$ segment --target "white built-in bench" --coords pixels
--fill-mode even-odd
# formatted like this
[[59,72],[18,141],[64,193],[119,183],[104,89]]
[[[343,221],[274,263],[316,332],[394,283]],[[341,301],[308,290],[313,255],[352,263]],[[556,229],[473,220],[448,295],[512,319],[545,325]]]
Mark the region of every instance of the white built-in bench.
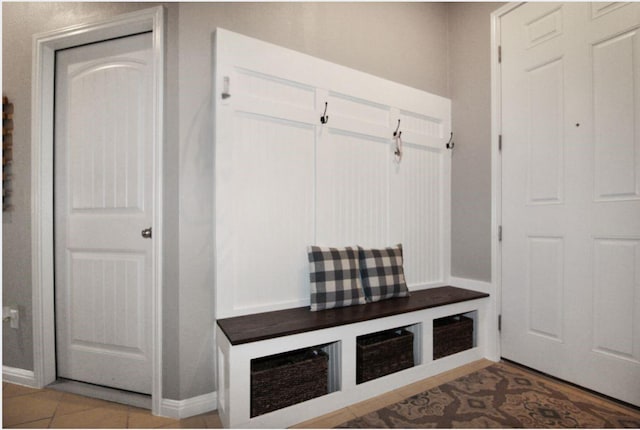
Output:
[[[361,305],[314,312],[305,307],[227,318],[218,320],[216,331],[218,378],[218,411],[225,427],[258,427],[283,428],[347,406],[484,357],[488,338],[486,316],[488,312],[489,294],[448,286],[411,292],[410,296]],[[250,382],[251,360],[302,348],[319,346],[329,355],[329,394],[255,417],[250,417]],[[363,335],[403,327],[414,334],[414,366],[361,384],[356,384],[356,338]],[[474,318],[474,348],[433,361],[433,320],[456,314],[465,314]]]

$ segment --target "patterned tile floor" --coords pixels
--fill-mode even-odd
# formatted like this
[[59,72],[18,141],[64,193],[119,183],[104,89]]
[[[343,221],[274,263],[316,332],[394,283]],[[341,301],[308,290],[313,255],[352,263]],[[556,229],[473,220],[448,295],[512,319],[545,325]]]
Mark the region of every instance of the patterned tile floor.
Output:
[[34,389],[7,383],[3,383],[2,422],[4,428],[222,428],[217,412],[212,412],[181,420],[154,416],[147,410],[49,389]]

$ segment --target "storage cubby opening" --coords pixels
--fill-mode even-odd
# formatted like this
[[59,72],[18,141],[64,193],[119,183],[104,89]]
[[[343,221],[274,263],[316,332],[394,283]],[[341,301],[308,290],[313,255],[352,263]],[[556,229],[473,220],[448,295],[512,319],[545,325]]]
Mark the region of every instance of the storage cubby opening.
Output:
[[477,340],[478,336],[478,312],[479,311],[475,310],[474,311],[468,312],[462,315],[473,320],[473,336],[472,347],[474,347],[478,346]]
[[251,372],[250,381],[251,385],[250,414],[251,418],[324,395],[340,389],[339,372],[340,341],[332,343],[303,348],[263,357],[252,359],[250,364]]
[[382,331],[356,337],[356,383],[359,384],[409,368],[419,364],[421,358],[419,340],[421,336],[421,323]]
[[433,320],[433,360],[435,360],[454,354],[470,349],[476,346],[476,329],[477,311],[473,311],[467,313],[452,315]]

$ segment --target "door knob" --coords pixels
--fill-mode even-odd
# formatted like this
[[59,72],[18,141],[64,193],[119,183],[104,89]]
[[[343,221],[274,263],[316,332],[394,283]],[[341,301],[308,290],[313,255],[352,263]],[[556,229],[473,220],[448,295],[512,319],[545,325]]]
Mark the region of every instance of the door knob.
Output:
[[149,228],[143,229],[141,232],[141,236],[146,239],[148,239],[152,238],[152,229],[150,226]]

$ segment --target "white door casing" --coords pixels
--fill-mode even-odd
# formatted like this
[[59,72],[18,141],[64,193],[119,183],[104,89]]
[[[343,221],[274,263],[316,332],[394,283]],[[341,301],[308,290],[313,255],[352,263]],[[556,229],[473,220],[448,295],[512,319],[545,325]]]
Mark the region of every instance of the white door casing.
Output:
[[53,182],[53,131],[55,52],[57,50],[153,30],[153,125],[154,217],[152,313],[153,324],[151,334],[153,364],[152,399],[152,413],[163,414],[162,400],[162,302],[160,293],[162,284],[162,211],[162,165],[164,86],[164,8],[159,6],[117,16],[96,22],[84,23],[49,32],[33,35],[33,48],[31,148],[32,231],[33,336],[35,386],[42,388],[56,379],[54,303]]
[[530,3],[518,7],[501,18],[502,75],[502,201],[502,356],[633,404],[640,405],[640,301],[640,38],[640,8],[635,3]]
[[153,225],[153,190],[152,79],[153,75],[152,36],[151,32],[62,50],[56,53],[55,162],[55,262],[57,366],[60,377],[143,393],[151,393],[151,335],[152,241],[141,236],[140,231]]

